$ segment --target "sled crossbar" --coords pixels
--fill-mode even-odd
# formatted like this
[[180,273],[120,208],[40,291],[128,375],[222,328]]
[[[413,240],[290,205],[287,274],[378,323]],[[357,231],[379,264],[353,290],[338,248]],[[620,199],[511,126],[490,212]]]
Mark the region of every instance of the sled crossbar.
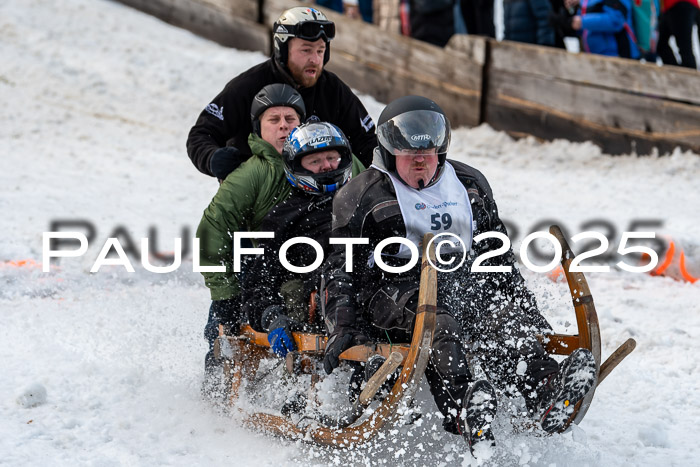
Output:
[[[339,359],[350,361],[364,362],[374,355],[380,355],[387,359],[392,352],[399,352],[405,359],[410,349],[410,343],[388,344],[384,342],[364,345],[354,346],[341,354]],[[554,334],[538,335],[538,339],[543,343],[547,352],[551,354],[562,355],[568,355],[578,348],[587,346],[581,344],[580,335]],[[327,339],[323,334],[301,333],[293,333],[297,351],[302,354],[321,356],[325,349]],[[244,339],[251,343],[261,347],[270,347],[267,337],[267,333],[257,332],[248,325],[243,325],[238,337],[230,337],[230,339]]]
[[[380,355],[387,359],[393,352],[399,352],[402,356],[404,360],[410,351],[410,343],[405,343],[397,344],[375,343],[376,344],[361,345],[355,346],[343,352],[340,356],[341,360],[364,362],[374,355]],[[323,334],[300,333],[295,332],[293,335],[297,351],[302,354],[322,356],[325,350],[327,338]],[[244,339],[251,343],[261,347],[270,347],[266,333],[258,332],[254,331],[249,325],[242,326],[238,337],[232,337],[229,339]]]

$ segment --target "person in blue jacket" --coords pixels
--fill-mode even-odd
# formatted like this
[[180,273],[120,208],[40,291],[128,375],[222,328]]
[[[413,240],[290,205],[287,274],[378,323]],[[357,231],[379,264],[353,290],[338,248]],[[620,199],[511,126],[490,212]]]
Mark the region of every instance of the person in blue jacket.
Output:
[[[632,25],[632,5],[631,0],[582,0],[578,14],[569,19],[571,29],[579,31],[582,35],[584,50],[590,53],[627,58],[638,59],[640,55]],[[579,4],[578,0],[568,0],[564,2],[570,7]]]

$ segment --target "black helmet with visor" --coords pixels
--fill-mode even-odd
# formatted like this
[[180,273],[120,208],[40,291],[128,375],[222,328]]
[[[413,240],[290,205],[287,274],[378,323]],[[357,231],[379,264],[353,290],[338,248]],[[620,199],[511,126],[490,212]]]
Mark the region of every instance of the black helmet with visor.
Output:
[[438,167],[431,183],[437,181],[441,174],[445,163],[450,142],[451,134],[449,121],[440,107],[433,101],[427,98],[419,96],[404,96],[392,102],[384,109],[379,118],[377,128],[378,149],[383,163],[387,170],[396,173],[396,157],[409,156],[415,155],[421,151],[435,149],[438,156]]

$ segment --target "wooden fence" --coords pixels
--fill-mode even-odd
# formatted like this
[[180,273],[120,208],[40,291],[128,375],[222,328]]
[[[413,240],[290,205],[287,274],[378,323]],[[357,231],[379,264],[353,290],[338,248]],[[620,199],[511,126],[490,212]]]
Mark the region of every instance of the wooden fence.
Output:
[[[517,136],[530,135],[545,139],[563,138],[575,141],[592,140],[610,155],[634,151],[641,154],[650,153],[655,146],[663,153],[679,147],[700,153],[700,72],[677,67],[643,64],[635,61],[588,54],[573,54],[562,50],[466,35],[455,35],[445,49],[382,30],[375,26],[323,10],[336,24],[337,34],[331,45],[331,59],[327,68],[338,74],[348,85],[383,102],[408,94],[424,95],[433,99],[445,110],[454,126],[463,125],[473,126],[484,122]],[[118,0],[124,3],[227,46],[267,53],[271,51],[271,26],[283,11],[293,6],[311,5],[288,0]]]

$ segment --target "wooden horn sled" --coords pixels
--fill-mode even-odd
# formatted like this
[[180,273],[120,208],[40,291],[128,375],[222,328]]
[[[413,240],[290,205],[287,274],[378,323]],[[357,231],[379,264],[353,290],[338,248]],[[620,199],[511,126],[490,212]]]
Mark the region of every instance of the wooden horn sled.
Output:
[[[299,439],[316,444],[335,447],[348,447],[368,442],[386,426],[395,421],[401,406],[408,407],[426,370],[435,327],[437,294],[437,273],[428,258],[435,264],[435,244],[431,242],[432,234],[425,234],[423,241],[419,298],[411,344],[376,343],[352,347],[339,356],[343,361],[365,362],[376,354],[387,359],[369,380],[353,405],[336,416],[318,416],[310,423],[293,422],[293,418],[279,414],[239,408],[244,424],[251,428],[290,439]],[[598,385],[635,348],[635,340],[629,339],[621,346],[601,365],[601,350],[599,324],[588,285],[583,274],[570,272],[569,266],[574,256],[559,228],[553,225],[550,231],[562,245],[562,264],[572,297],[578,330],[576,335],[551,334],[539,337],[550,354],[567,355],[580,347],[589,349],[594,355],[598,369]],[[255,381],[261,360],[270,356],[267,334],[254,331],[249,325],[242,325],[238,336],[225,335],[223,326],[214,346],[215,358],[220,359],[224,373],[227,402],[234,408],[237,404],[244,377],[249,381]],[[319,381],[326,339],[322,334],[292,333],[298,350],[288,353],[284,364],[289,373],[310,372],[312,387]],[[595,387],[576,407],[563,431],[572,423],[580,423],[592,401]],[[387,378],[397,371],[401,371],[392,388],[371,410],[367,410]]]

